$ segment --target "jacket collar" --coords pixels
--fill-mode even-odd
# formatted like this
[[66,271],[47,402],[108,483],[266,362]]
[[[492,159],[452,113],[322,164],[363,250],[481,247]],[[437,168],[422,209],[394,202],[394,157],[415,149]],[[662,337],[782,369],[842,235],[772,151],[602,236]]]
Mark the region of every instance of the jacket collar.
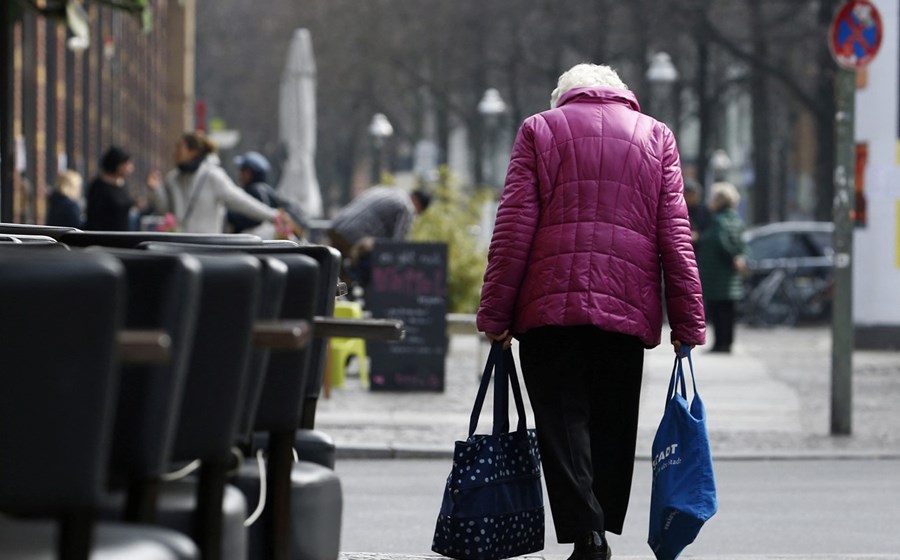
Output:
[[594,103],[617,103],[626,105],[636,111],[640,111],[640,106],[634,94],[629,90],[614,88],[596,86],[598,87],[588,87],[574,88],[568,91],[561,96],[557,103],[557,108],[571,102]]

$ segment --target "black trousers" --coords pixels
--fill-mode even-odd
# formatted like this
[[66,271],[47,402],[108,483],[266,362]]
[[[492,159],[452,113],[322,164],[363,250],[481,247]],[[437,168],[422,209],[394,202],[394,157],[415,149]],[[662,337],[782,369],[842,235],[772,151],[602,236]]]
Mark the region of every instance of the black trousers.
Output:
[[714,330],[714,344],[711,350],[729,352],[733,343],[736,317],[734,300],[717,300],[707,302],[707,311]]
[[644,350],[643,343],[636,337],[603,331],[591,326],[539,327],[520,337],[520,358],[523,375],[534,413],[544,475],[557,536],[560,543],[570,543],[590,531],[609,531],[621,535],[630,494],[634,465]]

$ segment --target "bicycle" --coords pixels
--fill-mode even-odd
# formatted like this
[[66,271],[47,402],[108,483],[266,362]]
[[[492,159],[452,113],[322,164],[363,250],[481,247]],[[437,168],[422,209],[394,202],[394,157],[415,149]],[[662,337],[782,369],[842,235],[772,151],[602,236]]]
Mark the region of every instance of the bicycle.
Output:
[[827,278],[812,274],[800,274],[797,269],[780,267],[772,269],[757,283],[750,289],[740,306],[741,316],[749,324],[755,326],[794,326],[802,319],[824,317],[830,310],[828,295],[831,288],[831,281]]

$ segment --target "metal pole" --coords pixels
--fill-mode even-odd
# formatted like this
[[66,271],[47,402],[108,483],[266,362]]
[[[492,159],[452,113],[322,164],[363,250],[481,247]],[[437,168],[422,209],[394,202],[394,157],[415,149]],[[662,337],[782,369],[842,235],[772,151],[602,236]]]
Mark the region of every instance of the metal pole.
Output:
[[0,87],[2,91],[0,98],[0,222],[13,222],[13,185],[15,169],[15,153],[13,127],[13,86],[14,82],[13,69],[13,39],[14,23],[12,14],[13,2],[4,2],[0,10]]
[[852,430],[852,354],[854,346],[853,304],[852,300],[853,240],[853,225],[851,217],[854,207],[855,151],[854,125],[856,76],[854,71],[839,69],[836,78],[836,166],[834,172],[835,195],[833,205],[834,231],[834,294],[832,315],[831,435],[850,435]]

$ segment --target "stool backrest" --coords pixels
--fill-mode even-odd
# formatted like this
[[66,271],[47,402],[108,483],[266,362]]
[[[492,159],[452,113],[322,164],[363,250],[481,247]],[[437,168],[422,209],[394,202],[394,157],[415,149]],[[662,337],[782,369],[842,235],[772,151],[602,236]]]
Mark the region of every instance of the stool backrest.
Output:
[[0,233],[0,243],[31,246],[38,245],[49,245],[47,244],[57,245],[56,240],[51,237],[44,235],[18,234],[10,234]]
[[[342,254],[332,247],[323,245],[301,245],[293,247],[276,244],[263,243],[262,247],[247,249],[254,254],[266,254],[277,256],[296,254],[308,256],[317,262],[319,270],[317,285],[317,294],[314,312],[316,316],[327,317],[333,316]],[[310,357],[308,381],[304,393],[305,397],[299,427],[306,429],[313,429],[317,403],[324,380],[328,344],[327,337],[315,336],[309,348]]]
[[97,246],[123,248],[134,248],[141,243],[153,241],[168,242],[178,242],[200,244],[233,245],[262,245],[262,239],[257,236],[246,234],[200,234],[140,231],[107,232],[103,231],[71,231],[60,236],[60,241],[72,247],[82,247]]
[[76,228],[64,226],[52,226],[29,224],[7,223],[4,222],[0,224],[0,233],[5,234],[18,235],[22,234],[29,235],[42,235],[50,237],[57,240],[66,233],[77,232],[82,231]]
[[[308,245],[297,248],[297,252],[314,258],[318,263],[320,268],[319,285],[320,296],[317,304],[316,315],[324,317],[330,317],[334,314],[336,294],[336,288],[339,281],[341,254],[333,247],[322,245]],[[328,339],[316,336],[312,342],[310,370],[310,382],[307,387],[300,427],[306,429],[313,429],[315,425],[315,418],[316,408],[324,380],[328,346]]]
[[[292,432],[297,429],[303,411],[304,399],[312,374],[310,367],[312,347],[308,346],[302,350],[271,353],[265,381],[255,415],[254,430]],[[318,289],[320,270],[316,262],[310,258],[299,254],[270,255],[281,260],[289,269],[288,287],[285,293],[279,318],[287,320],[306,320],[311,327],[314,322],[316,303],[320,297]],[[264,251],[250,250],[257,256],[269,255]]]
[[0,250],[0,387],[0,511],[28,515],[60,515],[94,507],[100,501],[105,487],[118,381],[116,358],[116,335],[122,324],[126,289],[123,268],[116,259],[103,255],[78,255],[62,252]]
[[[238,443],[249,449],[252,442],[252,437],[258,407],[265,384],[271,353],[268,348],[255,348],[252,350],[247,382],[238,427]],[[289,268],[284,262],[276,258],[263,257],[259,259],[262,266],[262,280],[260,300],[256,317],[260,321],[272,321],[280,318],[285,294],[288,286]]]
[[[257,431],[278,432],[292,432],[296,430],[304,413],[305,399],[311,382],[309,365],[312,348],[308,347],[300,350],[278,351],[270,354],[260,397],[257,403],[253,429]],[[319,287],[321,283],[320,267],[313,258],[299,253],[296,247],[243,246],[238,247],[149,242],[141,244],[140,248],[153,252],[177,253],[182,252],[203,253],[213,251],[238,251],[261,258],[276,258],[288,267],[287,284],[278,317],[284,320],[305,320],[312,324],[321,298]],[[248,410],[248,416],[253,416],[251,406]]]
[[114,256],[124,266],[128,292],[125,323],[127,327],[137,329],[162,329],[171,339],[169,363],[158,365],[128,365],[122,367],[122,378],[114,434],[111,480],[113,487],[130,485],[139,480],[157,480],[161,474],[168,471],[183,398],[188,362],[193,345],[201,287],[201,263],[190,255],[165,255],[122,249],[93,248],[80,254],[106,254]]
[[199,254],[193,255],[201,264],[201,285],[196,326],[190,357],[172,459],[176,461],[200,459],[207,461],[226,461],[236,438],[237,427],[244,395],[251,345],[253,325],[257,314],[262,270],[259,260],[251,256],[234,253],[216,255]]

